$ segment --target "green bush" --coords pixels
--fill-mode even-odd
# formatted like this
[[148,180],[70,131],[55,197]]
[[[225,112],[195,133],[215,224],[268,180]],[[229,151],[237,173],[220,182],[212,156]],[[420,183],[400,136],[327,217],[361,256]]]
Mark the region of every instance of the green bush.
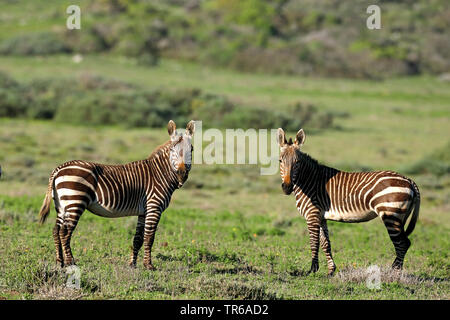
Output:
[[34,80],[27,84],[20,84],[4,73],[0,73],[0,116],[7,117],[22,117],[34,119],[52,119],[68,123],[92,125],[121,125],[127,127],[160,127],[165,125],[169,119],[186,124],[191,119],[202,120],[205,128],[211,127],[222,128],[275,128],[282,127],[286,130],[295,131],[301,127],[312,128],[327,128],[332,126],[333,114],[319,112],[316,107],[308,104],[298,103],[290,107],[284,112],[251,106],[238,106],[224,96],[212,94],[206,94],[197,89],[163,90],[162,89],[150,91],[117,80],[107,79],[89,74],[83,74],[77,78],[68,80],[50,79],[40,79]]
[[[64,30],[59,33],[47,32],[20,34],[14,33],[0,43],[0,54],[40,55],[69,52],[89,53],[108,52],[135,58],[138,63],[147,66],[157,65],[160,57],[189,60],[236,69],[242,71],[377,79],[392,76],[428,73],[437,74],[450,72],[450,43],[448,39],[450,9],[444,0],[427,1],[419,0],[411,7],[411,1],[390,1],[383,3],[382,29],[374,31],[365,27],[367,5],[362,2],[351,4],[345,1],[326,0],[322,1],[310,0],[196,0],[190,1],[100,0],[90,2],[84,7],[83,30]],[[7,21],[9,30],[22,30],[15,18]]]
[[18,87],[19,85],[14,79],[4,72],[1,72],[0,70],[0,88],[7,89],[13,89]]
[[54,33],[50,32],[43,32],[39,33],[33,33],[21,35],[6,39],[0,45],[0,54],[11,55],[47,55],[59,53],[66,53],[71,51],[64,41]]
[[26,111],[29,104],[27,97],[25,88],[13,79],[3,72],[0,72],[0,117],[16,117],[24,115]]
[[211,6],[220,12],[225,16],[226,21],[241,24],[253,26],[258,32],[267,33],[269,32],[272,25],[272,20],[275,14],[274,8],[269,1],[249,0],[215,0]]
[[411,165],[401,169],[399,171],[405,172],[407,174],[431,174],[436,176],[440,176],[450,174],[450,141],[444,147],[434,151],[433,153],[416,162]]

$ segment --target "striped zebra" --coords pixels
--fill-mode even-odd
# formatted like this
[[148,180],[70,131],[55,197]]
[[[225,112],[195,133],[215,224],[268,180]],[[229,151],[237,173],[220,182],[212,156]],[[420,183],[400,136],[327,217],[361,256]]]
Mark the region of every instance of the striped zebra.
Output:
[[[392,267],[396,269],[402,269],[404,257],[410,245],[410,241],[407,236],[413,231],[419,214],[420,202],[420,195],[418,187],[412,180],[392,171],[362,172],[345,172],[320,164],[308,155],[299,151],[305,140],[305,132],[300,128],[293,143],[291,138],[287,141],[284,131],[279,127],[277,134],[277,138],[280,149],[280,172],[282,180],[282,189],[287,196],[294,192],[297,209],[306,220],[309,234],[312,257],[312,264],[309,273],[319,270],[318,257],[319,245],[323,250],[327,259],[328,275],[332,275],[336,268],[332,257],[330,241],[327,226],[327,220],[351,223],[369,221],[379,216],[385,225],[396,252],[396,257]],[[406,221],[414,208],[413,215],[405,232],[404,228]]]
[[171,120],[168,124],[169,141],[157,148],[147,159],[133,162],[123,165],[106,165],[83,161],[70,161],[63,164],[54,169],[50,177],[47,193],[40,211],[40,223],[44,222],[50,211],[51,199],[53,198],[57,214],[56,223],[53,230],[53,236],[56,248],[56,260],[62,267],[74,264],[74,259],[71,251],[70,242],[72,234],[82,214],[86,209],[99,216],[112,218],[127,216],[137,216],[137,225],[130,262],[131,266],[135,267],[139,250],[144,244],[144,268],[154,270],[151,259],[151,250],[159,220],[162,213],[168,206],[173,192],[182,186],[187,179],[191,167],[192,147],[191,140],[195,130],[195,124],[193,120],[188,123],[185,133],[177,133],[175,123]]

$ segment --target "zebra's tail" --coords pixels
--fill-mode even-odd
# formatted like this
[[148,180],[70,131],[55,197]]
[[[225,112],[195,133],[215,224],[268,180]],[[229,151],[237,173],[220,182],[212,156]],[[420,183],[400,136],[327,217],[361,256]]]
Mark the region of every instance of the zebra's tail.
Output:
[[47,218],[50,212],[51,201],[52,199],[53,184],[54,176],[55,172],[52,172],[51,177],[50,175],[49,182],[47,192],[42,205],[39,213],[40,219],[39,221],[41,223],[39,224],[43,224]]
[[417,185],[411,180],[411,182],[414,188],[414,194],[415,192],[414,201],[414,207],[412,216],[408,226],[405,232],[406,236],[410,235],[413,231],[415,227],[419,215],[420,203],[420,193]]

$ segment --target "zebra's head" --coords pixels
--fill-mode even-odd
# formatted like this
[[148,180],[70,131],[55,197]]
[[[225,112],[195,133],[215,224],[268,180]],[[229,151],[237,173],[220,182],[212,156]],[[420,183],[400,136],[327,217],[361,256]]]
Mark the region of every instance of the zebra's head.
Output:
[[192,119],[188,124],[184,133],[177,133],[176,126],[174,121],[170,120],[168,124],[168,132],[171,140],[170,151],[170,163],[172,168],[176,173],[178,181],[178,188],[181,188],[185,181],[187,180],[189,172],[191,168],[192,160],[192,155],[193,147],[191,142],[195,129],[195,123]]
[[290,137],[289,142],[286,138],[285,132],[280,127],[277,133],[277,137],[278,143],[280,147],[280,173],[282,181],[282,189],[287,196],[292,193],[294,185],[294,181],[296,181],[298,172],[297,168],[298,164],[298,157],[300,148],[303,144],[305,140],[305,134],[302,128],[297,132],[294,143]]

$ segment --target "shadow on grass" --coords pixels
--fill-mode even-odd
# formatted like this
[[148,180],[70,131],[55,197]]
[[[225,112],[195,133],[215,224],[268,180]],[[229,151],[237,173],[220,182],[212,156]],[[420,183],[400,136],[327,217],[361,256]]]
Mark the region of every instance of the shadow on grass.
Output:
[[238,274],[242,273],[249,274],[262,274],[263,272],[253,266],[246,264],[245,264],[241,266],[227,267],[218,267],[214,268],[213,273],[222,274]]
[[305,277],[309,275],[308,271],[304,270],[291,270],[290,272],[289,270],[289,275],[295,277]]
[[180,256],[166,255],[159,253],[158,252],[155,256],[156,259],[158,259],[162,261],[184,261],[185,259],[185,258]]

